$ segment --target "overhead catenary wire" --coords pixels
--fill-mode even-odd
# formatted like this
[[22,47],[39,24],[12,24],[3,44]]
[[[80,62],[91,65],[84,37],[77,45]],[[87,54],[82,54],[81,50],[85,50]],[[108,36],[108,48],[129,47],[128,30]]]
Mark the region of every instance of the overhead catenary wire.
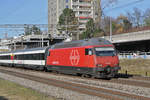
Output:
[[115,7],[105,11],[106,12],[110,12],[110,11],[122,8],[130,6],[144,1],[145,0],[135,0],[137,1],[130,2],[126,4]]

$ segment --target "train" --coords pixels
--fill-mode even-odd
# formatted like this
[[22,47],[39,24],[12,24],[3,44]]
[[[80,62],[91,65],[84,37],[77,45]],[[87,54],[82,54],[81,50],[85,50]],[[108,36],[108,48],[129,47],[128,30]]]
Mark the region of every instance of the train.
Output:
[[80,40],[69,42],[57,43],[48,47],[42,48],[26,49],[22,50],[18,50],[10,52],[0,53],[0,65],[2,66],[19,67],[48,71],[54,71],[60,73],[69,74],[73,74],[77,75],[94,77],[99,78],[109,78],[113,77],[118,74],[118,72],[121,68],[119,65],[119,59],[117,55],[117,52],[113,44],[107,40],[106,40],[102,38],[92,38],[90,39]]

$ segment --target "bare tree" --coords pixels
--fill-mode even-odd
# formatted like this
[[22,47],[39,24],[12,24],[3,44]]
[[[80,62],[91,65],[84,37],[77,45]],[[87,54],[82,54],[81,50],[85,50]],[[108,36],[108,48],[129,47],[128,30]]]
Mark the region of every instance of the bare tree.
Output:
[[143,25],[143,19],[144,21],[143,16],[143,15],[141,10],[137,8],[135,8],[133,9],[133,13],[131,12],[127,12],[127,16],[130,22],[132,22],[133,26],[138,27]]
[[115,19],[112,17],[104,16],[106,17],[102,18],[101,28],[103,29],[104,33],[104,35],[109,35],[110,31],[110,20],[111,18],[112,26],[112,31],[116,31],[115,30],[116,19]]
[[144,25],[146,26],[150,26],[150,8],[146,10],[144,14]]
[[[105,18],[105,14],[104,14],[105,12],[104,11],[107,8],[114,5],[118,0],[96,0],[97,2],[100,2],[98,4],[96,4],[96,8],[99,7],[99,9],[96,9],[96,12],[97,14],[96,14],[98,18],[96,19],[96,22],[95,22],[97,27],[96,27],[98,29],[99,28],[99,29],[102,29],[103,31],[106,29],[104,28],[106,25],[103,24],[108,24],[108,22],[105,23],[104,20],[108,19],[107,21],[109,20],[107,17]],[[100,5],[98,6],[98,5]],[[99,14],[98,14],[99,13]],[[110,22],[110,21],[109,21]]]
[[134,19],[131,13],[130,12],[126,12],[126,15],[129,21],[133,23],[133,19]]
[[103,10],[108,7],[112,6],[118,2],[118,0],[102,0],[101,5],[102,10]]
[[134,13],[133,13],[135,20],[136,27],[137,25],[138,27],[142,25],[143,24],[142,13],[141,14],[142,11],[140,9],[136,8],[134,8]]

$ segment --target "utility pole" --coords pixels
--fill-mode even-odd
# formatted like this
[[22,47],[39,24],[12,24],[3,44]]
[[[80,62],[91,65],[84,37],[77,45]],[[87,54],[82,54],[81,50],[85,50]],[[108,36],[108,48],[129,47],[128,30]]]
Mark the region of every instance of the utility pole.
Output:
[[43,38],[43,31],[42,34],[42,49],[44,47]]
[[67,16],[65,16],[66,20],[66,33],[68,36],[68,20]]
[[112,20],[110,16],[110,41],[112,41]]
[[79,28],[79,20],[78,23],[77,28],[78,26],[77,33],[77,40],[79,40],[79,35],[80,35],[79,31],[80,33]]
[[14,52],[16,49],[16,41],[14,39]]

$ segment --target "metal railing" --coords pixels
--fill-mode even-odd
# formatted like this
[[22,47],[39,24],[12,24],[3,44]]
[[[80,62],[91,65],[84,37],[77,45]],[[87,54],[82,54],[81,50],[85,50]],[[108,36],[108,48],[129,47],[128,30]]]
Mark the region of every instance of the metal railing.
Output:
[[150,59],[150,52],[141,52],[137,53],[119,53],[118,55],[120,60],[121,59],[140,59],[138,58],[145,59]]

